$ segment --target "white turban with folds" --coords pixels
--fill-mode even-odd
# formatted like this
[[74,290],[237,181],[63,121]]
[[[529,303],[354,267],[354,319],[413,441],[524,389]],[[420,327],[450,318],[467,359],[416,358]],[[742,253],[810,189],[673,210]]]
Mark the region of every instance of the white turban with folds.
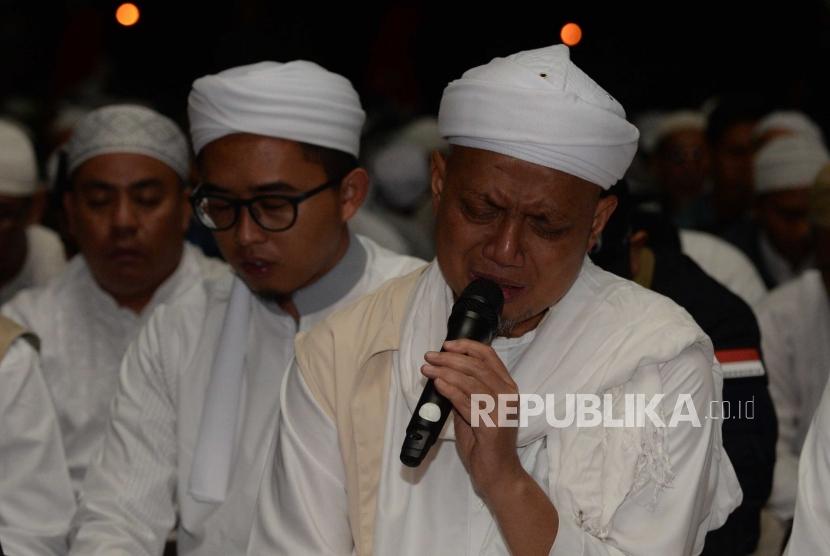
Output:
[[365,118],[358,95],[348,79],[308,61],[299,60],[282,64],[269,61],[233,68],[197,79],[193,84],[188,103],[192,140],[197,154],[210,142],[233,133],[248,133],[287,139],[342,151],[358,157],[361,131]]
[[38,180],[36,156],[31,140],[21,127],[10,121],[0,119],[0,195],[16,197],[25,197],[33,195],[37,191]]
[[141,154],[155,159],[169,166],[183,180],[188,180],[190,172],[190,157],[186,137],[175,122],[155,111],[140,105],[120,104],[106,106],[89,112],[77,123],[65,148],[67,157],[68,170],[71,174],[82,164],[95,156],[118,153]]
[[830,155],[822,143],[812,138],[796,135],[788,135],[774,138],[762,147],[755,156],[753,166],[755,190],[756,195],[792,189],[803,189],[811,187],[822,169],[830,160]]
[[619,103],[569,60],[569,49],[561,44],[540,49],[522,52],[503,58],[495,58],[489,63],[469,70],[446,87],[442,98],[439,115],[439,126],[442,134],[451,144],[489,150],[572,174],[607,189],[624,175],[636,151],[639,132],[626,120],[625,111]]

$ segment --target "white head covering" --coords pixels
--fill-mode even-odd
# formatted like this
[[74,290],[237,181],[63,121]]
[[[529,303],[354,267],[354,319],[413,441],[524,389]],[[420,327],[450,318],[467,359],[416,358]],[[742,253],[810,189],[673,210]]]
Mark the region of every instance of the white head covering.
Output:
[[381,192],[385,200],[397,209],[404,209],[411,207],[428,189],[430,180],[429,159],[429,154],[418,146],[413,144],[399,141],[386,146],[377,152],[370,164],[373,185]]
[[6,120],[0,120],[0,194],[15,197],[30,196],[36,192],[38,181],[37,166],[35,154],[31,141],[24,131],[18,125]]
[[142,106],[125,104],[107,106],[91,111],[78,122],[66,147],[68,170],[71,174],[84,162],[96,156],[106,154],[121,153],[142,154],[158,160],[171,168],[185,181],[189,176],[189,152],[186,139],[183,133],[173,121],[153,110]]
[[450,83],[444,91],[439,114],[439,126],[442,134],[452,144],[488,150],[569,173],[607,189],[623,176],[637,150],[638,130],[625,119],[625,111],[619,103],[569,60],[569,49],[562,44],[540,49],[522,52],[503,58],[495,58],[490,63],[468,70],[461,78]]
[[308,61],[299,60],[282,64],[269,61],[238,67],[197,79],[194,83],[188,101],[188,107],[192,140],[197,154],[210,142],[233,133],[248,133],[287,139],[334,149],[358,156],[361,131],[365,118],[358,95],[348,79]]
[[830,155],[822,143],[804,136],[793,135],[778,137],[773,139],[759,150],[755,157],[753,165],[755,180],[755,191],[756,195],[791,189],[808,188],[812,185],[822,168],[830,159]]
[[819,126],[805,114],[799,111],[776,111],[769,114],[760,120],[753,130],[753,136],[759,137],[770,131],[783,131],[795,135],[800,135],[814,140],[819,142],[823,142],[823,134]]
[[373,185],[383,196],[386,202],[398,209],[410,209],[420,200],[429,187],[430,177],[429,156],[432,151],[438,150],[443,152],[449,150],[449,145],[441,135],[436,117],[422,117],[408,124],[394,134],[387,144],[379,148],[370,158],[368,165]]
[[700,131],[704,131],[706,126],[706,120],[704,115],[700,112],[688,110],[677,110],[659,116],[647,131],[641,128],[640,144],[646,153],[651,154],[657,149],[662,141],[669,135],[676,132],[689,130]]

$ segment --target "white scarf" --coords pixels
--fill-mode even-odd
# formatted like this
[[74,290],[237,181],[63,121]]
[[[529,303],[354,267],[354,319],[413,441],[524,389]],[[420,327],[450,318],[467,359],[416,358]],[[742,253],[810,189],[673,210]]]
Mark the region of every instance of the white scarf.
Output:
[[224,501],[230,477],[230,469],[233,458],[239,408],[245,379],[244,366],[245,362],[244,351],[246,347],[252,299],[252,293],[240,278],[235,275],[208,385],[200,427],[190,475],[189,488],[191,494],[197,501],[218,503]]
[[[189,493],[199,502],[224,503],[231,477],[231,468],[235,459],[240,413],[247,385],[245,370],[252,305],[255,301],[253,293],[238,276],[234,276],[230,295],[210,374],[189,481]],[[347,296],[362,278],[367,267],[367,252],[358,236],[351,235],[346,253],[333,269],[314,283],[293,293],[293,300],[304,325],[315,321]]]
[[[637,313],[627,312],[630,322],[622,321],[619,307],[634,307],[632,299],[647,295],[637,286],[598,269],[586,258],[579,277],[565,297],[551,308],[537,328],[534,340],[526,347],[510,371],[521,393],[556,394],[556,417],[563,418],[565,393],[613,394],[616,418],[624,393],[659,394],[663,383],[653,364],[669,361],[690,345],[700,342],[711,353],[711,342],[680,308],[668,302],[652,302]],[[543,415],[530,418],[528,427],[518,429],[517,445],[524,464],[529,460],[522,453],[547,459],[547,485],[541,484],[552,496],[554,487],[567,504],[558,508],[573,511],[580,527],[599,538],[606,537],[611,519],[626,497],[635,496],[647,506],[655,503],[661,490],[672,483],[673,472],[665,450],[665,430],[650,425],[647,418],[645,428],[551,428]],[[441,348],[454,299],[435,261],[419,280],[402,328],[401,344],[394,375],[390,415],[403,403],[412,412],[427,380],[420,373],[424,352]],[[407,506],[412,494],[411,486],[427,466],[411,471],[392,461],[403,437],[404,422],[386,424],[394,448],[386,452],[379,496],[386,511],[380,513],[376,530],[379,551],[386,544],[384,518]],[[442,434],[441,439],[454,440],[451,423]],[[493,523],[487,535],[496,535]],[[586,481],[586,477],[601,477],[596,481]]]

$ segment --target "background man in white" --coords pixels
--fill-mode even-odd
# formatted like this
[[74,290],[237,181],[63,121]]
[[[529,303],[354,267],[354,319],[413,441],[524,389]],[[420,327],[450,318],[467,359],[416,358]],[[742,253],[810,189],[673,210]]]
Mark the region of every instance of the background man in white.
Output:
[[41,340],[41,365],[58,413],[73,488],[78,493],[88,465],[100,444],[118,380],[118,366],[129,344],[158,304],[177,297],[206,274],[225,267],[218,261],[204,257],[199,249],[185,244],[184,237],[191,215],[188,199],[190,160],[186,139],[176,123],[151,109],[134,105],[110,105],[91,112],[78,124],[66,152],[68,176],[64,204],[71,232],[81,251],[71,260],[62,274],[43,287],[23,291],[1,308],[3,313],[36,333]]

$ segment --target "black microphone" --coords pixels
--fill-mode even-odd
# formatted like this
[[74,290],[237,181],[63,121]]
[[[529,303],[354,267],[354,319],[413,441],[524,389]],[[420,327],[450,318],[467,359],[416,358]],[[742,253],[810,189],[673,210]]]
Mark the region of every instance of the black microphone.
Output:
[[[449,319],[446,340],[467,339],[489,344],[495,335],[504,301],[501,288],[491,281],[479,278],[471,282],[463,291],[453,306]],[[407,429],[400,456],[401,462],[410,467],[418,467],[439,435],[452,409],[452,403],[436,390],[431,378],[427,383],[419,399]]]

